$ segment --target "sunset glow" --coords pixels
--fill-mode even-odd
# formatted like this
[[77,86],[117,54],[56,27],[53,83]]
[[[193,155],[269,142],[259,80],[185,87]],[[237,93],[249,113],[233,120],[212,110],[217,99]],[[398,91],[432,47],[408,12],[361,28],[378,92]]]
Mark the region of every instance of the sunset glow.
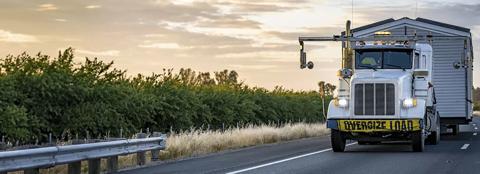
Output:
[[[298,36],[330,36],[342,32],[346,21],[353,19],[353,28],[388,18],[417,17],[426,18],[464,27],[471,29],[474,41],[475,54],[480,51],[478,44],[480,40],[480,3],[450,0],[428,1],[424,0],[394,1],[354,0],[352,13],[352,1],[307,0],[287,0],[279,2],[275,0],[253,1],[231,0],[163,0],[133,1],[116,0],[96,1],[91,0],[65,1],[58,0],[46,1],[28,1],[6,0],[0,3],[0,52],[2,57],[11,54],[15,55],[26,51],[32,54],[41,52],[54,56],[61,50],[71,47],[75,48],[78,60],[88,57],[97,57],[103,60],[114,61],[117,67],[128,70],[129,74],[160,72],[165,68],[190,68],[200,71],[217,71],[225,69],[236,70],[245,83],[271,89],[278,84],[288,88],[308,90],[317,88],[317,82],[321,80],[336,84],[335,72],[340,66],[340,43],[326,43],[308,47],[309,57],[315,64],[315,70],[300,70],[298,63]],[[480,86],[479,68],[474,68],[474,86]],[[474,67],[480,67],[479,61],[475,60]]]

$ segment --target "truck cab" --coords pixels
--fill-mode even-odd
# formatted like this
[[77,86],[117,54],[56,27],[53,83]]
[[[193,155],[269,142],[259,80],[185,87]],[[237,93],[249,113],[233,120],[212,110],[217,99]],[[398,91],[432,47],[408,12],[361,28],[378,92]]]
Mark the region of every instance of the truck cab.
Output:
[[341,70],[339,80],[347,83],[346,87],[340,88],[339,94],[344,93],[330,102],[327,117],[327,127],[331,129],[332,147],[335,152],[344,151],[346,139],[357,140],[359,144],[373,144],[391,140],[411,140],[413,151],[423,151],[425,141],[436,145],[440,139],[440,118],[435,106],[435,91],[431,81],[432,69],[432,47],[427,43],[411,43],[407,41],[379,41],[369,42],[359,41],[353,47],[353,74],[345,69]]

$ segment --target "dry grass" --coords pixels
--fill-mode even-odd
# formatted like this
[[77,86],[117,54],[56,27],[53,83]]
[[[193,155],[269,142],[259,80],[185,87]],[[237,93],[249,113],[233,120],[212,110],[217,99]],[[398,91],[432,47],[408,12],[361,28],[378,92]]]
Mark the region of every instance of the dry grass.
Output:
[[174,134],[168,137],[167,148],[161,154],[161,159],[175,159],[192,156],[217,152],[229,149],[233,149],[251,146],[278,142],[303,138],[319,136],[327,134],[328,130],[324,124],[316,123],[311,124],[303,123],[294,123],[292,124],[286,124],[285,126],[279,127],[268,125],[255,126],[251,125],[241,128],[234,128],[223,131],[218,131],[208,130],[204,131],[200,130],[191,130]]
[[[327,134],[329,131],[324,124],[318,123],[293,123],[278,127],[271,125],[266,125],[256,126],[250,125],[243,127],[239,127],[228,129],[224,131],[204,130],[193,129],[186,131],[171,134],[167,140],[167,148],[161,152],[160,157],[162,160],[177,159],[222,151],[232,149],[236,149],[250,146],[273,143],[297,139],[320,136]],[[119,168],[126,168],[136,166],[136,157],[135,153],[130,155],[119,157]],[[67,165],[61,165],[51,168],[40,170],[40,173],[68,173]],[[82,161],[82,173],[87,173],[87,161]],[[106,160],[102,158],[102,162],[101,166],[103,171],[106,171]],[[149,162],[151,154],[147,151],[147,163]],[[19,174],[24,172],[15,172],[15,174]]]

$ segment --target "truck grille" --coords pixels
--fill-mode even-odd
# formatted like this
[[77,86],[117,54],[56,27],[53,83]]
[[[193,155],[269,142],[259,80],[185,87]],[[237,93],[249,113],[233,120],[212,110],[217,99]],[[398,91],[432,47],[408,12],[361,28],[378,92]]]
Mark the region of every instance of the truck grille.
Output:
[[395,88],[393,84],[389,83],[366,83],[364,84],[355,84],[354,93],[354,111],[355,115],[395,115]]

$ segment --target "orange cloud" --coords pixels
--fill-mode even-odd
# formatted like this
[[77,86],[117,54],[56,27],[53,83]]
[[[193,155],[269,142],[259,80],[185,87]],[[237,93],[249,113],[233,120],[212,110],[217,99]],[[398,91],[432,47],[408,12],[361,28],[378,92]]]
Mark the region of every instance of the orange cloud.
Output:
[[3,30],[0,29],[0,42],[20,43],[27,43],[38,42],[37,38],[35,36],[23,34],[14,33],[9,31]]
[[42,4],[38,6],[37,11],[49,11],[58,10],[58,6],[57,8],[56,5],[52,4]]

